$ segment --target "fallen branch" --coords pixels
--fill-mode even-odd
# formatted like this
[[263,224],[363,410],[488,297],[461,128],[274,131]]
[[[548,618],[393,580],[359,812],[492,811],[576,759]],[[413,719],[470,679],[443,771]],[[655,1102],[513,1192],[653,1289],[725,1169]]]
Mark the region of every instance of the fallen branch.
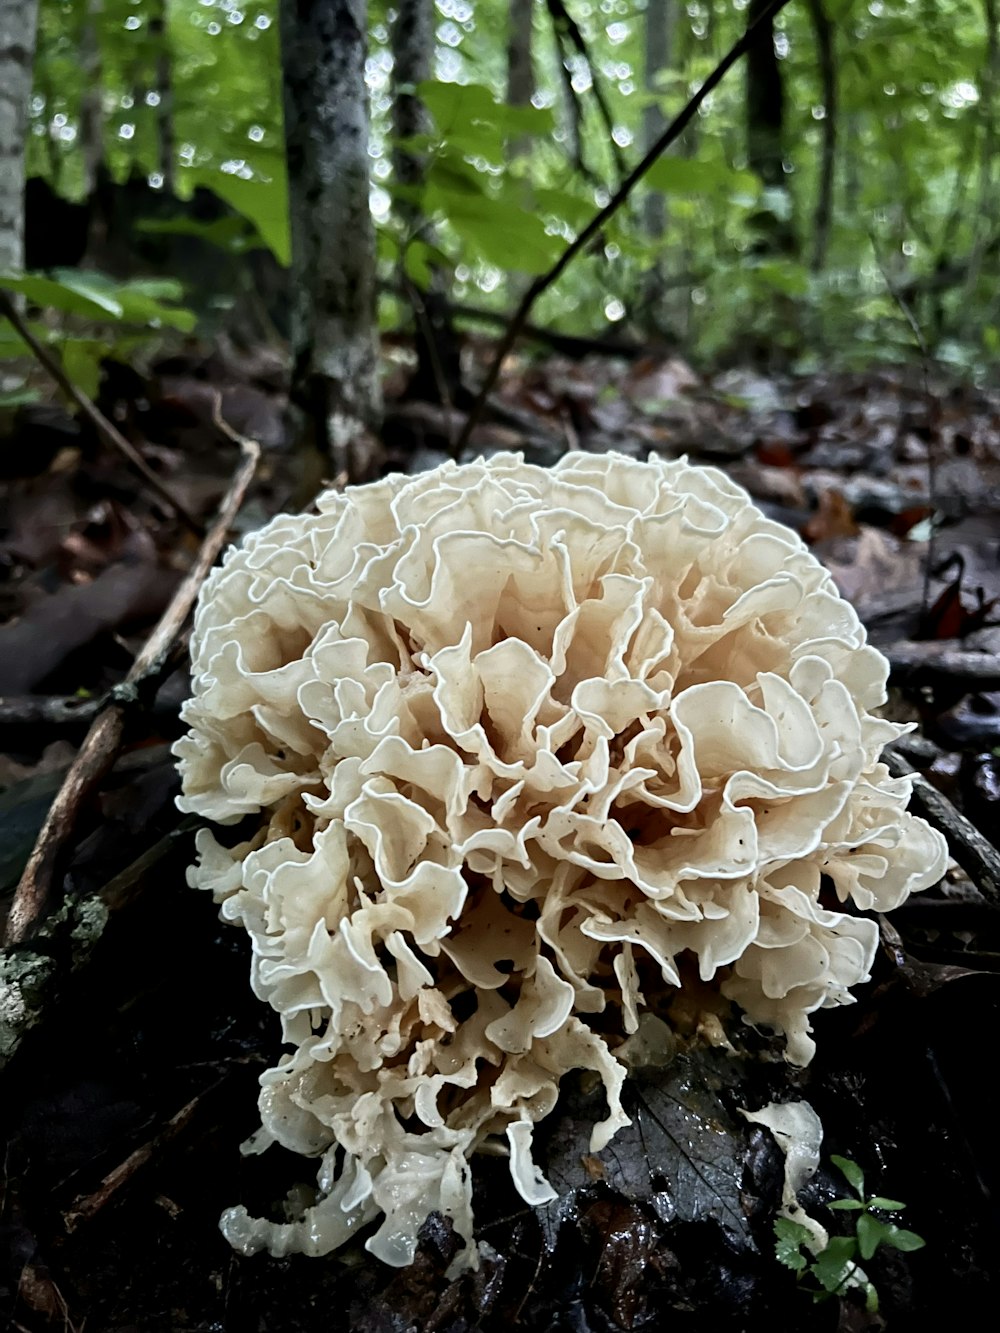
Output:
[[29,938],[43,916],[49,900],[57,859],[77,820],[80,807],[111,766],[123,740],[127,710],[138,701],[140,690],[156,680],[190,611],[201,585],[218,556],[256,469],[260,451],[257,444],[234,435],[228,426],[216,421],[223,433],[239,442],[243,456],[214,521],[201,546],[195,560],[146,644],[137,656],[123,684],[110,693],[106,706],[96,717],[49,812],[17,888],[7,922],[6,945],[19,945]]
[[[109,701],[107,694],[86,698],[76,696],[45,696],[18,695],[4,697],[0,696],[0,731],[41,730],[49,740],[53,733],[73,735],[74,731],[90,724]],[[180,701],[162,703],[158,699],[151,712],[158,716],[176,716]]]
[[204,530],[201,524],[170,491],[133,446],[87,395],[68,378],[59,364],[35,336],[6,291],[0,288],[0,313],[7,318],[49,376],[90,422],[107,445],[120,454],[145,482],[148,486],[185,524],[192,531],[201,536]]
[[70,1234],[82,1223],[91,1219],[105,1207],[114,1197],[153,1157],[155,1153],[174,1139],[187,1127],[204,1098],[220,1086],[224,1079],[219,1079],[207,1089],[190,1100],[170,1119],[159,1134],[137,1149],[107,1175],[96,1190],[85,1196],[78,1197],[64,1216],[65,1228]]
[[890,677],[895,684],[932,684],[937,680],[946,678],[949,684],[966,684],[970,689],[987,690],[1000,688],[1000,654],[956,648],[953,640],[933,641],[901,641],[882,649],[890,664]]
[[1000,905],[1000,853],[955,806],[910,764],[897,750],[889,748],[884,755],[885,761],[894,776],[911,776],[913,785],[912,803],[915,809],[943,834],[955,859],[989,903]]
[[667,148],[676,140],[695,117],[701,105],[745,52],[756,42],[772,19],[787,4],[789,0],[772,0],[758,18],[723,58],[639,162],[624,179],[609,201],[578,234],[551,268],[532,282],[525,292],[497,349],[456,445],[456,456],[464,448],[494,387],[504,361],[517,340],[536,299],[555,283],[576,256],[588,247],[628,198],[632,190]]
[[0,728],[40,727],[51,728],[69,728],[91,722],[103,704],[103,698],[82,698],[78,696],[42,696],[18,695],[0,698]]

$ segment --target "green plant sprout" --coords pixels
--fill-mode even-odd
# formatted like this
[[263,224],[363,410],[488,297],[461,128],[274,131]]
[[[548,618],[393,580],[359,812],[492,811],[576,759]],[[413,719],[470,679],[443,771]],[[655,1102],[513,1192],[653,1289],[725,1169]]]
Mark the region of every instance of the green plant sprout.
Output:
[[806,1227],[788,1218],[778,1217],[774,1224],[776,1258],[795,1273],[799,1280],[808,1275],[818,1284],[812,1291],[814,1301],[824,1301],[855,1286],[864,1291],[866,1308],[871,1314],[878,1310],[878,1292],[857,1260],[869,1260],[883,1244],[904,1252],[912,1252],[925,1246],[924,1238],[879,1217],[878,1213],[894,1213],[906,1208],[902,1202],[877,1195],[865,1197],[863,1171],[853,1160],[833,1155],[831,1160],[844,1176],[856,1196],[838,1199],[829,1204],[831,1210],[857,1213],[854,1235],[831,1237],[825,1249],[811,1258],[803,1250],[813,1239],[813,1233]]

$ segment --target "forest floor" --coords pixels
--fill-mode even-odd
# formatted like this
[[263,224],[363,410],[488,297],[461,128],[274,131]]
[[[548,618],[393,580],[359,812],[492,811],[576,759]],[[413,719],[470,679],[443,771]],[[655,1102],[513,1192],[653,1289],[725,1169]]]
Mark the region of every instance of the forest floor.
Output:
[[[559,1204],[529,1211],[490,1159],[477,1168],[485,1259],[479,1273],[449,1284],[443,1276],[456,1242],[433,1218],[414,1266],[393,1273],[353,1250],[344,1260],[236,1258],[217,1232],[218,1213],[237,1200],[265,1210],[300,1166],[276,1150],[249,1166],[237,1146],[256,1126],[256,1078],[277,1051],[276,1025],[248,988],[247,940],[218,922],[212,902],[184,887],[192,836],[173,806],[178,784],[169,752],[190,680],[180,657],[127,719],[126,743],[98,795],[87,803],[60,865],[59,882],[76,901],[101,899],[111,915],[76,967],[65,941],[52,949],[57,980],[37,1025],[0,1076],[4,1142],[0,1325],[99,1333],[321,1329],[398,1330],[662,1328],[695,1329],[929,1328],[997,1299],[1000,1161],[983,1078],[1000,1017],[1000,882],[991,879],[989,852],[970,853],[956,809],[997,847],[1000,801],[1000,392],[928,380],[919,370],[787,378],[734,369],[705,379],[676,357],[512,361],[469,452],[517,449],[545,464],[571,449],[689,457],[725,469],[771,515],[803,533],[892,662],[891,716],[918,724],[897,753],[939,793],[957,860],[942,886],[894,913],[873,980],[854,1006],[817,1015],[818,1057],[805,1072],[692,1052],[659,1077],[630,1085],[636,1130],[585,1171],[586,1090],[570,1087],[544,1132],[540,1163],[561,1190]],[[0,885],[7,904],[52,798],[102,696],[120,682],[189,564],[199,542],[91,431],[53,402],[0,415]],[[212,424],[217,402],[231,428],[262,443],[263,460],[235,525],[238,536],[311,493],[319,470],[289,447],[282,361],[269,353],[222,348],[175,357],[144,376],[122,367],[106,377],[100,404],[186,509],[208,524],[238,461],[238,448]],[[872,1191],[906,1201],[905,1223],[928,1241],[916,1255],[881,1249],[866,1268],[882,1299],[878,1316],[846,1297],[816,1306],[774,1256],[771,1222],[781,1189],[781,1157],[770,1138],[734,1114],[748,1100],[809,1098],[826,1126],[825,1149],[859,1161]],[[414,471],[444,461],[457,416],[398,397],[406,366],[392,371],[385,441],[391,466]],[[826,1165],[803,1196],[818,1209],[846,1191]]]

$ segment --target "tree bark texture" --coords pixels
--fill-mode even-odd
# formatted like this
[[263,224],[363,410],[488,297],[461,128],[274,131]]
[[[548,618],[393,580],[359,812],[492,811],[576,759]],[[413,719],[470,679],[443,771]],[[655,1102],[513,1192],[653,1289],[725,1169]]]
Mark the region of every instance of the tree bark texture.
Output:
[[[422,155],[402,146],[399,142],[425,133],[429,130],[429,119],[423,104],[414,91],[416,86],[430,78],[434,43],[435,12],[433,0],[399,0],[392,35],[394,99],[393,104],[393,123],[395,138],[393,150],[393,165],[397,184],[417,188],[422,182],[424,164]],[[419,208],[412,200],[401,199],[398,206],[400,218],[412,224],[419,216]]]
[[103,104],[103,68],[99,34],[103,18],[103,0],[87,0],[80,41],[80,60],[84,78],[79,117],[79,142],[83,165],[84,196],[89,198],[96,189],[104,155],[103,150],[104,121]]
[[815,34],[825,116],[822,125],[822,153],[818,194],[814,214],[812,267],[815,272],[821,271],[825,264],[833,213],[834,182],[836,159],[837,115],[838,109],[835,46],[835,29],[824,8],[824,0],[809,0],[809,9]]
[[281,35],[292,249],[292,335],[294,355],[293,390],[296,400],[307,412],[317,447],[332,454],[336,467],[354,479],[362,477],[371,461],[365,441],[379,427],[382,405],[375,334],[375,238],[369,203],[369,131],[365,63],[367,44],[365,0],[281,0]]
[[[655,96],[662,92],[660,82],[661,74],[672,67],[674,35],[677,13],[675,0],[647,0],[645,27],[645,60],[644,79],[646,95]],[[666,227],[666,203],[662,192],[651,190],[646,193],[643,210],[643,216],[646,233],[653,239],[662,236]],[[645,153],[656,142],[666,125],[662,109],[658,103],[651,102],[643,109],[642,124],[642,146]]]
[[0,270],[23,268],[24,238],[24,221],[25,145],[27,134],[37,22],[37,0],[0,0]]
[[533,59],[533,22],[534,0],[510,0],[509,23],[507,51],[507,79],[506,102],[512,106],[527,106],[530,102],[535,90]]

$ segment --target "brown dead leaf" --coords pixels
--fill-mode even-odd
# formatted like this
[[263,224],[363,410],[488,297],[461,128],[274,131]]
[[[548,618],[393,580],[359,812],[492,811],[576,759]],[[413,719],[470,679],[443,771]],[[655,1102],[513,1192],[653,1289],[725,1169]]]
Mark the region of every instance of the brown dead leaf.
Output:
[[862,524],[856,536],[839,538],[816,546],[814,552],[830,570],[842,594],[851,601],[866,624],[896,605],[910,612],[919,605],[923,584],[923,552],[919,544],[901,541],[882,529]]
[[850,505],[840,491],[830,489],[820,493],[817,511],[805,525],[803,535],[811,544],[840,537],[849,537],[858,535],[860,528],[853,515]]
[[669,402],[699,387],[702,382],[687,362],[678,357],[671,357],[664,360],[654,357],[645,357],[636,362],[628,375],[624,386],[625,392],[633,402]]

